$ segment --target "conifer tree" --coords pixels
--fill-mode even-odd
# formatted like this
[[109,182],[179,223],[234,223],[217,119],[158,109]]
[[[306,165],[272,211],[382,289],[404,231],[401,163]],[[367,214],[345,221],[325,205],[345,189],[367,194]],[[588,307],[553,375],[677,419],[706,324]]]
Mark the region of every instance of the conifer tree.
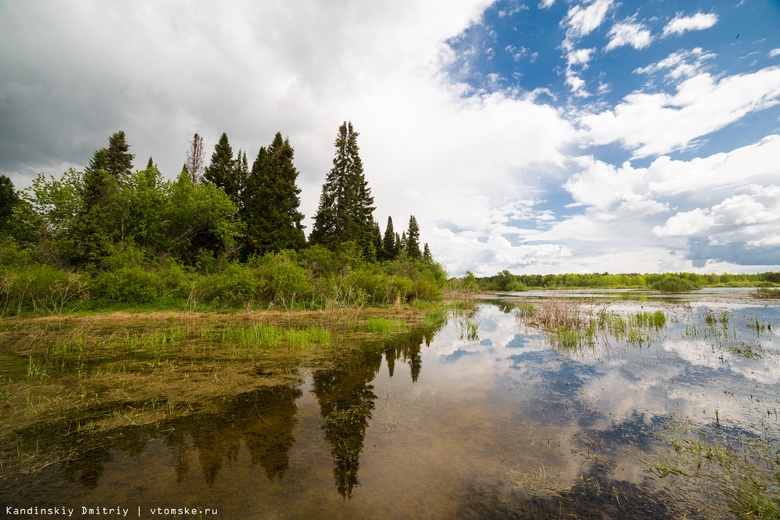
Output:
[[128,182],[132,174],[132,162],[134,155],[129,152],[129,145],[126,141],[124,132],[120,131],[110,135],[108,148],[101,148],[95,151],[82,177],[81,202],[74,235],[77,260],[81,262],[93,262],[104,255],[110,242],[124,241],[129,207],[126,193],[129,189]]
[[431,252],[427,243],[424,244],[423,256],[423,260],[427,263],[433,263],[433,258]]
[[124,131],[119,131],[109,136],[109,145],[105,155],[105,169],[120,181],[124,179],[132,173],[134,155],[129,153],[129,145],[126,141]]
[[422,254],[420,250],[419,237],[419,227],[415,217],[411,214],[406,237],[405,248],[409,257],[418,259],[422,258]]
[[247,252],[263,253],[285,249],[300,249],[305,243],[302,221],[304,217],[298,209],[300,202],[299,195],[301,191],[296,182],[299,173],[293,164],[294,151],[288,139],[284,139],[278,131],[271,145],[267,148],[261,147],[248,176],[246,189],[244,193],[244,206],[242,212],[242,217],[247,226]]
[[[239,207],[244,181],[241,177],[242,171],[240,157],[235,159],[226,133],[223,133],[220,138],[211,157],[211,163],[205,170],[203,177],[205,181],[222,188],[235,204]],[[191,176],[193,172],[189,172]]]
[[320,244],[331,249],[337,248],[340,244],[351,241],[357,245],[367,258],[375,254],[372,237],[373,229],[373,198],[365,178],[357,144],[358,133],[354,131],[351,122],[345,122],[340,126],[335,142],[336,152],[333,162],[333,167],[327,175],[323,188],[310,240],[314,244]]
[[388,217],[387,224],[383,240],[383,245],[382,250],[383,254],[382,259],[387,260],[391,260],[395,259],[397,255],[396,240],[396,234],[394,231],[393,226],[392,217]]
[[19,203],[20,198],[14,187],[10,178],[5,175],[0,175],[0,233],[9,228],[10,228],[11,219],[14,206]]
[[374,252],[374,260],[380,260],[384,257],[383,246],[383,239],[381,231],[379,224],[375,221],[373,221],[372,243]]

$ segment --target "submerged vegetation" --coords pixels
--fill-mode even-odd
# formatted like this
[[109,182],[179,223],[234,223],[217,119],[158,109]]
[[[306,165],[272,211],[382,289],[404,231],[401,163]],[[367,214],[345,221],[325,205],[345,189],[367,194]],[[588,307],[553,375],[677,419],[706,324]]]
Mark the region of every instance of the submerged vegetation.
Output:
[[647,461],[648,467],[657,477],[674,479],[673,498],[684,501],[706,517],[717,517],[722,515],[721,504],[726,503],[733,517],[745,519],[773,520],[780,517],[780,459],[777,454],[780,447],[767,431],[756,436],[732,435],[727,432],[716,434],[676,422],[667,424],[655,434],[668,448],[666,452],[653,457]]

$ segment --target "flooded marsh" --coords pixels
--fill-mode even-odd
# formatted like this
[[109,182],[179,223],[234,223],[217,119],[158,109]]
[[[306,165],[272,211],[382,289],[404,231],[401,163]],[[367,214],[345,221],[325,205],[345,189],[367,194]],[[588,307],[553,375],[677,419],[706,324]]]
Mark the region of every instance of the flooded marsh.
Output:
[[776,518],[780,501],[780,309],[776,301],[743,299],[738,292],[716,291],[664,301],[584,291],[580,293],[538,292],[481,301],[457,311],[396,314],[392,312],[243,314],[239,316],[88,317],[41,320],[4,320],[0,325],[0,448],[3,452],[0,503],[4,508],[65,507],[100,506],[128,509],[133,517],[150,517],[152,507],[215,509],[225,518]]

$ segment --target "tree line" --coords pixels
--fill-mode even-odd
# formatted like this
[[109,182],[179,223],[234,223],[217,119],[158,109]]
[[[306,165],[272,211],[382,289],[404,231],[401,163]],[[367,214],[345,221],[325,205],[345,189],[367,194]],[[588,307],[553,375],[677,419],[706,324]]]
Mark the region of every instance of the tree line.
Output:
[[[270,258],[302,267],[309,281],[362,271],[381,270],[385,276],[398,276],[414,283],[425,277],[438,291],[411,291],[418,296],[435,297],[446,280],[442,267],[434,261],[427,245],[420,247],[420,231],[414,214],[409,217],[408,227],[399,235],[389,217],[383,234],[374,218],[374,200],[365,175],[357,143],[358,134],[349,121],[338,127],[332,168],[326,177],[308,241],[303,226],[293,147],[278,131],[269,146],[261,146],[251,166],[245,150],[234,152],[225,133],[221,135],[206,165],[203,137],[195,133],[179,176],[173,180],[165,180],[151,157],[143,170],[133,170],[134,155],[122,130],[109,136],[108,145],[95,151],[83,171],[71,169],[58,178],[38,174],[30,187],[18,193],[7,176],[0,176],[0,253],[7,261],[2,269],[6,299],[20,276],[12,274],[14,262],[59,270],[62,275],[79,274],[90,293],[111,299],[98,282],[128,268],[150,272],[175,264],[196,285],[195,275],[223,274],[230,268],[256,269]],[[249,291],[246,298],[273,299],[273,291]],[[399,290],[392,296],[409,298],[410,291]],[[359,287],[365,296],[377,289]]]
[[536,274],[514,274],[506,269],[492,276],[477,277],[470,271],[460,278],[452,280],[454,287],[465,290],[478,291],[516,292],[533,289],[572,288],[642,288],[659,287],[671,280],[682,281],[688,290],[708,286],[773,286],[780,283],[780,272],[769,272],[753,274],[704,274],[683,272],[677,273],[625,273],[611,274],[607,272],[601,273]]

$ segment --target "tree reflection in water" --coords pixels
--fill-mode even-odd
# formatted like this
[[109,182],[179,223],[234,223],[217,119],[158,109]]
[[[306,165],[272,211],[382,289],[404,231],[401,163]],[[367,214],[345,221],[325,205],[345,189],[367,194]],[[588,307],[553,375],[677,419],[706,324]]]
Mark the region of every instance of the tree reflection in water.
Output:
[[188,436],[197,452],[201,468],[209,486],[213,485],[224,461],[234,461],[238,455],[242,439],[248,451],[253,464],[260,464],[264,469],[269,480],[282,479],[289,466],[289,451],[294,443],[293,429],[296,423],[297,406],[294,401],[303,394],[299,388],[287,386],[266,387],[238,396],[218,414],[206,416],[201,415],[192,420],[185,420],[188,424],[178,424],[165,440],[176,458],[177,477],[180,482],[188,470],[187,460],[189,451]]
[[377,397],[371,384],[382,366],[383,354],[388,366],[389,376],[393,376],[396,360],[402,359],[409,364],[413,383],[418,380],[422,367],[421,346],[429,345],[436,333],[443,326],[443,322],[437,326],[420,329],[384,342],[378,350],[372,345],[360,350],[353,351],[338,363],[338,368],[314,372],[314,393],[318,400],[324,421],[323,428],[326,440],[331,444],[334,463],[333,474],[337,490],[345,498],[351,498],[355,486],[359,485],[358,474],[360,459],[366,432]]

